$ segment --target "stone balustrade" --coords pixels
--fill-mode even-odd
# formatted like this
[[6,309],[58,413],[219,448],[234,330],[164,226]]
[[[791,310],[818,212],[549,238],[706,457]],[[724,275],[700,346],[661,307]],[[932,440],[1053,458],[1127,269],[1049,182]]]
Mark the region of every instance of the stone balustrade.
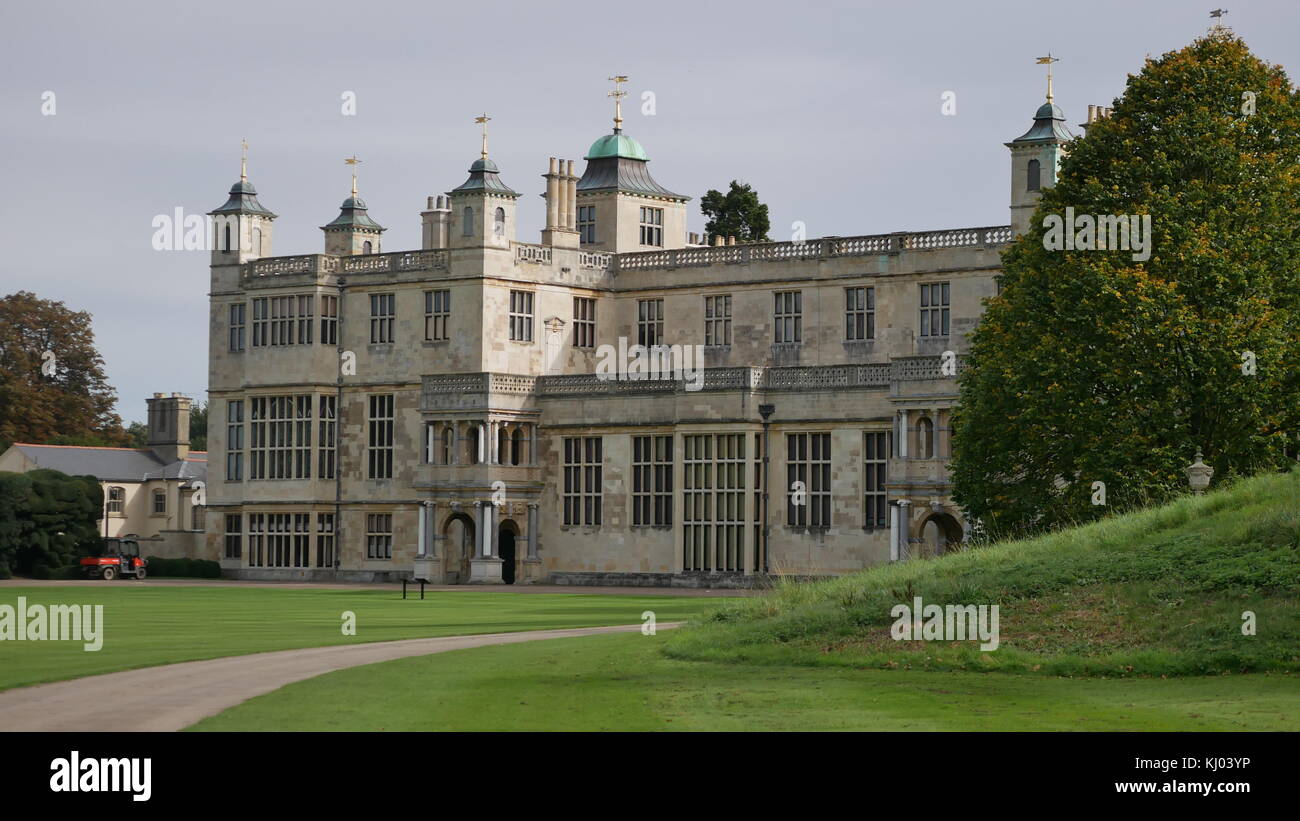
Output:
[[[729,367],[704,369],[703,391],[793,391],[888,388],[893,382],[948,379],[953,377],[942,375],[942,357],[919,356],[898,358],[886,363],[777,367]],[[555,398],[596,394],[677,392],[685,389],[681,379],[651,379],[623,380],[609,379],[593,373],[538,376],[481,372],[477,373],[425,375],[422,379],[422,408],[429,409],[445,404],[439,397],[473,394],[513,394]],[[959,357],[957,367],[959,374],[965,367],[965,361]]]
[[448,263],[446,250],[420,250],[368,255],[340,256],[317,254],[265,258],[251,261],[243,265],[244,278],[302,274],[320,275],[327,274],[412,271],[419,270],[446,270]]
[[697,247],[673,250],[625,253],[614,256],[613,265],[617,271],[628,271],[705,266],[720,264],[741,264],[898,253],[904,251],[967,247],[995,247],[1012,242],[1013,234],[1010,225],[914,233],[898,233],[852,237],[831,237],[795,242],[758,243],[731,246]]

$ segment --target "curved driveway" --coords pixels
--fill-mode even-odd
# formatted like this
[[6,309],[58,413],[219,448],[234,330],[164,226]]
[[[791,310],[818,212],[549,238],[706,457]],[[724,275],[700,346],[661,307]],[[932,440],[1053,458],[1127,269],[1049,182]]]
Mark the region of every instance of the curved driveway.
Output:
[[[344,668],[401,658],[477,647],[550,639],[639,631],[642,625],[629,625],[415,639],[277,651],[143,668],[0,691],[0,731],[62,731],[85,732],[120,731],[177,731],[242,702],[294,682]],[[673,628],[680,623],[660,624],[657,629]]]

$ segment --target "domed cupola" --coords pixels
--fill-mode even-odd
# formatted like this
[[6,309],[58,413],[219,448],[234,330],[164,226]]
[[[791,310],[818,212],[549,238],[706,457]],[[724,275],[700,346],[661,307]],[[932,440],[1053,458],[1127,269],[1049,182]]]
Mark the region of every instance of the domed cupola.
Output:
[[498,165],[489,158],[487,124],[491,119],[486,113],[474,119],[482,128],[482,141],[480,157],[471,164],[468,177],[464,183],[448,192],[449,216],[449,248],[489,247],[508,250],[515,237],[516,202],[520,195],[501,180]]
[[690,197],[671,191],[658,183],[648,170],[649,156],[637,140],[622,132],[621,99],[627,94],[619,87],[628,77],[619,76],[612,78],[617,88],[608,94],[615,99],[614,131],[595,140],[585,156],[586,168],[576,184],[577,224],[582,247],[619,253],[633,251],[680,248],[685,246],[686,204]]
[[1055,184],[1066,144],[1074,138],[1065,125],[1065,114],[1054,102],[1051,65],[1058,60],[1050,55],[1037,59],[1038,64],[1047,65],[1047,100],[1035,112],[1033,125],[1023,135],[1005,144],[1011,150],[1011,197],[1010,212],[1013,235],[1027,232],[1032,215],[1041,197],[1041,191]]
[[353,167],[351,195],[342,202],[339,216],[321,228],[325,233],[325,253],[336,255],[359,255],[381,253],[381,235],[386,229],[369,216],[366,202],[358,196],[356,167],[361,161],[354,156],[344,161]]
[[278,217],[259,202],[256,189],[247,177],[247,141],[241,141],[242,150],[240,179],[230,188],[226,202],[209,213],[211,219],[213,264],[228,264],[271,255],[272,222]]

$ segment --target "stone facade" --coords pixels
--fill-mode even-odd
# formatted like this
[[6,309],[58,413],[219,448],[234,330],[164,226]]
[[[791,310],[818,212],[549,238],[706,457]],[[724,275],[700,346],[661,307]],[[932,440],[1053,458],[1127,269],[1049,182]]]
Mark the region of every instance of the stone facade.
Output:
[[[685,201],[648,179],[639,145],[621,136],[616,157],[592,158],[581,181],[568,162],[551,159],[546,177],[547,222],[542,245],[515,240],[515,199],[484,152],[465,185],[429,199],[418,251],[270,256],[271,215],[253,199],[245,218],[258,224],[261,252],[249,246],[214,253],[211,266],[210,451],[206,555],[243,578],[378,580],[413,576],[446,583],[525,582],[742,585],[766,574],[824,575],[951,549],[968,537],[969,526],[951,500],[947,464],[956,372],[985,299],[996,295],[1001,251],[1014,237],[1011,225],[717,247],[687,244]],[[615,379],[602,366],[641,343],[700,350],[702,373]],[[1024,185],[1027,161],[1049,157],[1041,140],[1030,150],[1012,144],[1013,179]],[[619,162],[617,181],[602,189],[590,169]],[[1037,195],[1013,191],[1013,210]],[[1055,180],[1051,164],[1039,181]]]

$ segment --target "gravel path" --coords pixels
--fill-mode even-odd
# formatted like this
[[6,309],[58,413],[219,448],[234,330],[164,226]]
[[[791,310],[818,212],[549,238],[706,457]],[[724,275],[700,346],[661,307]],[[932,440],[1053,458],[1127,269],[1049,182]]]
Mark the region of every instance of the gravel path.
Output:
[[[0,731],[77,732],[132,731],[177,731],[244,701],[301,680],[339,669],[395,659],[477,647],[550,639],[639,631],[639,625],[566,629],[403,640],[269,652],[143,668],[9,690],[0,692]],[[680,623],[660,623],[658,629],[674,627]]]

